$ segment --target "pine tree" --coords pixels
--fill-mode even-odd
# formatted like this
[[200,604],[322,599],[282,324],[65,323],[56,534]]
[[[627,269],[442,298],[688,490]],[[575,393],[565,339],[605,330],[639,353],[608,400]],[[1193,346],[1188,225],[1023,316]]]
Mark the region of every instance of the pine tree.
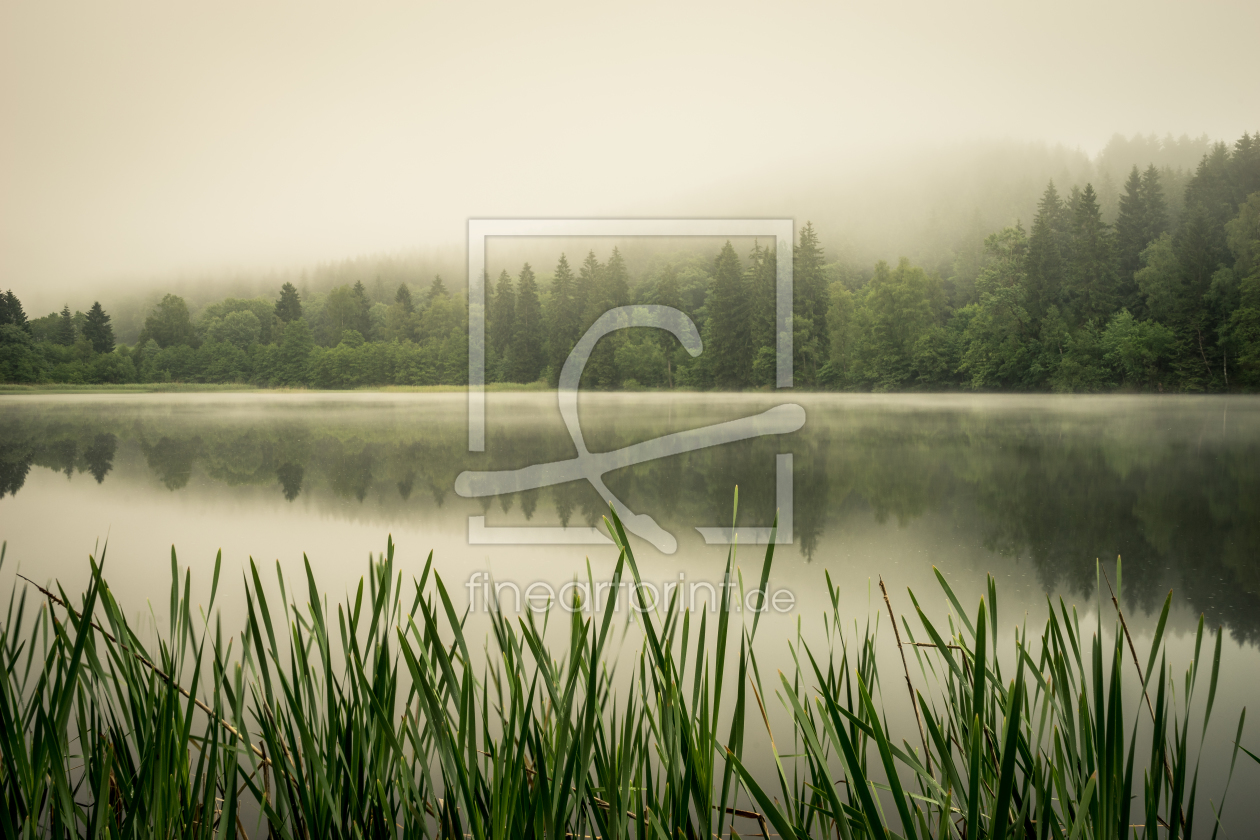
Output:
[[291,282],[286,281],[281,288],[280,295],[275,306],[275,316],[287,324],[302,317],[302,308],[298,291]]
[[525,263],[520,275],[516,298],[515,317],[511,356],[511,381],[527,383],[536,381],[540,377],[544,363],[542,314],[535,276],[529,264]]
[[0,325],[10,324],[21,328],[29,334],[32,330],[21,303],[11,289],[4,294],[0,296]]
[[354,319],[351,328],[357,331],[363,336],[367,336],[370,331],[370,316],[371,302],[368,297],[365,287],[361,281],[356,281],[352,291],[355,307]]
[[756,242],[747,269],[747,281],[750,298],[750,335],[754,355],[762,348],[776,349],[776,254],[773,248],[762,248]]
[[[680,311],[684,310],[677,270],[672,263],[666,265],[657,281],[654,298],[657,304],[670,307]],[[678,348],[678,338],[667,332],[662,332],[660,336],[661,347],[666,367],[666,384],[671,390],[674,386],[674,370],[673,357]]]
[[74,344],[76,339],[73,317],[69,309],[68,305],[65,305],[58,319],[55,332],[55,343],[65,346],[70,346]]
[[399,285],[395,295],[395,303],[399,305],[404,313],[407,315],[413,314],[415,308],[409,288],[405,282]]
[[[827,311],[830,302],[826,281],[824,265],[824,254],[812,224],[808,221],[800,233],[799,241],[794,248],[793,261],[794,314],[802,316],[810,325],[809,335],[802,337],[813,349],[815,358],[827,358],[829,336],[827,326]],[[815,378],[816,369],[796,371],[810,382]]]
[[1151,163],[1142,175],[1141,193],[1144,217],[1144,238],[1147,245],[1154,241],[1168,229],[1168,212],[1163,193],[1160,171]]
[[618,248],[614,247],[609,260],[604,270],[604,305],[609,309],[629,304],[629,277],[625,262]]
[[516,298],[512,278],[504,269],[498,279],[493,296],[488,306],[486,330],[487,342],[487,371],[488,381],[504,381],[511,369],[508,359],[514,333]]
[[433,301],[439,297],[446,297],[449,293],[440,275],[435,275],[435,277],[426,293],[426,303],[431,305]]
[[1028,239],[1028,251],[1027,310],[1034,321],[1040,321],[1052,306],[1061,306],[1063,302],[1068,246],[1069,228],[1068,212],[1051,180],[1040,202]]
[[111,353],[115,347],[114,337],[109,315],[105,313],[99,301],[93,304],[86,317],[86,322],[83,332],[85,338],[90,341],[96,353]]
[[600,289],[602,284],[603,268],[591,250],[580,267],[575,287],[574,301],[576,309],[581,315],[581,329],[583,332],[603,313],[600,307],[602,300]]
[[731,389],[745,387],[750,381],[752,364],[751,309],[747,283],[737,254],[728,240],[715,260],[712,285],[707,300],[708,318],[706,324],[705,353],[710,356],[710,367],[717,387]]
[[1260,132],[1253,136],[1245,132],[1235,144],[1230,163],[1232,178],[1234,185],[1234,204],[1239,207],[1246,202],[1250,195],[1260,191]]
[[1141,253],[1148,244],[1146,210],[1142,186],[1142,178],[1135,164],[1132,168],[1119,201],[1119,210],[1115,225],[1115,238],[1118,278],[1119,305],[1133,313],[1136,309],[1140,299],[1133,276],[1141,266]]
[[1072,254],[1069,269],[1069,299],[1080,324],[1092,319],[1101,325],[1114,311],[1117,298],[1112,235],[1108,225],[1102,220],[1101,211],[1092,185],[1088,184],[1074,200]]
[[551,385],[557,384],[565,362],[578,338],[581,313],[577,306],[575,280],[566,256],[562,253],[557,264],[551,288],[547,312],[547,356],[549,364]]

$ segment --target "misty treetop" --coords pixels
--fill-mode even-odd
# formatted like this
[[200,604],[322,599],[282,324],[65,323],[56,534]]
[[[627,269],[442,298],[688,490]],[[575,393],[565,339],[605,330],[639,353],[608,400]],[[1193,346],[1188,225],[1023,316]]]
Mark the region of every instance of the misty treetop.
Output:
[[[1216,143],[1189,176],[1152,164],[1131,168],[1108,223],[1102,199],[1091,182],[1062,191],[1050,181],[1028,226],[1017,222],[958,250],[953,266],[877,263],[871,270],[840,261],[828,262],[815,228],[806,222],[793,249],[793,367],[797,386],[843,390],[950,389],[1052,391],[1253,389],[1260,385],[1260,136],[1243,135],[1232,147]],[[184,299],[169,293],[149,310],[135,345],[116,345],[109,315],[96,301],[86,314],[64,309],[30,321],[12,291],[0,296],[0,377],[9,382],[202,382],[326,388],[397,385],[463,385],[467,380],[468,297],[436,276],[426,283],[345,283],[321,293],[303,293],[286,281],[275,298],[224,299],[192,313]],[[694,359],[667,332],[644,329],[618,331],[599,341],[584,371],[584,388],[770,388],[776,375],[775,250],[758,242],[742,254],[729,241],[715,254],[686,256],[632,275],[621,252],[559,255],[550,271],[529,264],[485,278],[486,381],[555,384],[571,348],[598,317],[616,306],[660,303],[686,311],[700,329],[705,351]]]

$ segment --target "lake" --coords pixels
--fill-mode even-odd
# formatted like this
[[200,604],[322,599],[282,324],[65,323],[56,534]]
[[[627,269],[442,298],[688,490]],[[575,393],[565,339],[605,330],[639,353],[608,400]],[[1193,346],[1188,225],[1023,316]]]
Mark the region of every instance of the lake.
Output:
[[[765,548],[747,544],[789,506],[792,543],[777,546],[771,586],[789,593],[761,632],[767,661],[786,669],[784,638],[817,632],[826,603],[824,571],[842,587],[844,607],[860,623],[884,608],[875,586],[882,575],[898,613],[913,614],[908,586],[928,611],[946,612],[932,569],[937,566],[971,610],[984,591],[986,574],[996,578],[1003,626],[1044,621],[1047,597],[1094,612],[1097,559],[1114,578],[1116,556],[1124,558],[1122,604],[1140,652],[1148,645],[1164,596],[1173,589],[1169,651],[1175,674],[1189,665],[1198,615],[1225,632],[1222,677],[1200,785],[1216,801],[1239,713],[1260,687],[1260,399],[1232,397],[889,396],[619,393],[582,395],[579,416],[590,452],[619,450],[669,435],[758,414],[788,401],[805,408],[800,430],[697,449],[616,469],[605,476],[608,489],[633,513],[646,515],[678,544],[672,554],[632,536],[646,579],[665,583],[719,581],[728,548],[712,542],[730,531],[735,487],[739,488],[737,565],[755,578]],[[17,396],[0,397],[0,537],[9,543],[2,584],[10,585],[15,571],[78,591],[88,579],[87,556],[108,540],[107,576],[126,607],[164,623],[172,544],[205,590],[219,549],[229,582],[253,559],[299,575],[304,553],[332,598],[350,589],[391,534],[404,569],[418,574],[429,552],[454,595],[475,609],[485,581],[558,589],[576,576],[609,577],[617,555],[595,532],[608,506],[585,479],[476,499],[455,492],[460,473],[509,470],[572,459],[576,451],[552,393],[488,393],[484,452],[469,453],[465,394],[246,393]],[[1231,800],[1228,823],[1260,816],[1260,804]],[[908,700],[890,688],[884,701],[893,720],[908,714]],[[1233,784],[1257,789],[1260,771],[1242,761]],[[899,676],[900,665],[889,637],[885,673]],[[239,609],[226,586],[225,614]],[[1115,620],[1107,601],[1103,624]]]

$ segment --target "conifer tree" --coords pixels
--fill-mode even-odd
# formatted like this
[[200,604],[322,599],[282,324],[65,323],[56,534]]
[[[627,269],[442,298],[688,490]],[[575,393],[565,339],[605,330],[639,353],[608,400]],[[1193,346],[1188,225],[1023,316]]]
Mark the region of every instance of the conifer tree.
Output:
[[712,285],[707,300],[708,317],[706,324],[705,353],[710,354],[710,368],[716,385],[721,388],[743,388],[750,382],[752,361],[751,324],[751,309],[747,283],[738,256],[728,240],[715,260]]
[[1068,212],[1051,180],[1040,202],[1028,239],[1027,272],[1027,307],[1030,317],[1035,321],[1040,321],[1052,306],[1061,306],[1063,302],[1068,247],[1069,227]]
[[608,309],[629,304],[629,277],[625,262],[618,248],[614,248],[604,271],[603,305]]
[[776,280],[777,270],[775,249],[769,247],[763,248],[756,242],[748,266],[748,286],[750,297],[750,334],[754,355],[762,348],[774,349],[776,345]]
[[[672,263],[664,267],[656,284],[654,299],[657,304],[683,311],[683,303],[677,270]],[[662,330],[660,337],[662,353],[665,360],[666,372],[666,384],[671,390],[674,386],[674,370],[673,357],[678,347],[678,338]]]
[[580,268],[575,287],[575,307],[581,314],[581,331],[585,331],[603,312],[600,308],[601,298],[600,288],[602,284],[603,268],[591,250]]
[[1072,252],[1069,274],[1070,283],[1069,298],[1079,323],[1084,323],[1092,319],[1101,325],[1116,307],[1116,281],[1111,230],[1103,220],[1095,192],[1090,183],[1074,200]]
[[93,304],[86,317],[86,321],[83,331],[84,337],[90,341],[96,353],[111,353],[115,347],[114,337],[109,315],[105,313],[99,301]]
[[487,344],[487,374],[491,381],[504,381],[510,368],[508,360],[514,332],[516,297],[511,276],[504,269],[498,278],[493,295],[488,307],[486,328]]
[[287,324],[302,317],[302,308],[298,291],[291,282],[286,281],[281,288],[280,294],[275,306],[275,316]]
[[548,303],[546,325],[547,340],[546,344],[551,384],[556,386],[568,355],[577,341],[581,315],[576,298],[576,281],[566,256],[562,252],[556,267]]
[[0,296],[0,326],[8,324],[20,327],[28,333],[32,331],[21,303],[11,289],[4,294]]
[[440,275],[435,275],[434,279],[426,293],[426,303],[431,304],[439,297],[446,297],[449,293]]
[[[808,335],[803,336],[805,342],[814,348],[816,358],[827,358],[829,337],[826,320],[830,301],[826,281],[824,266],[824,254],[812,224],[808,221],[800,233],[799,242],[794,246],[793,268],[794,314],[803,317],[810,327]],[[796,372],[812,382],[816,370],[797,370]]]
[[356,281],[352,290],[352,294],[355,305],[354,320],[351,327],[365,337],[370,333],[370,314],[371,304],[362,281]]
[[513,338],[511,354],[511,381],[527,383],[536,381],[540,377],[544,363],[542,314],[535,276],[529,263],[525,263],[519,277],[519,285],[517,289]]
[[407,315],[413,314],[415,309],[413,300],[408,286],[405,282],[400,284],[396,292],[395,299],[395,303],[400,306],[403,312]]
[[1168,229],[1168,211],[1163,192],[1159,170],[1151,163],[1142,175],[1141,194],[1144,218],[1144,238],[1147,245],[1154,241]]
[[74,345],[76,337],[73,318],[69,309],[68,305],[65,305],[59,316],[56,327],[55,338],[55,343],[65,346]]
[[1115,239],[1118,277],[1119,305],[1134,313],[1138,300],[1138,291],[1132,276],[1141,268],[1141,253],[1149,243],[1147,237],[1147,218],[1142,179],[1135,164],[1132,168],[1119,201],[1119,210],[1115,225]]

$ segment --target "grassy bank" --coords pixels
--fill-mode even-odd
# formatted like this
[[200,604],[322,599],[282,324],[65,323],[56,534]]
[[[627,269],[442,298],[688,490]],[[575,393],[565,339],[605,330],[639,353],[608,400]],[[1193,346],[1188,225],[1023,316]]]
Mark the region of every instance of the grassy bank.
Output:
[[[643,616],[640,648],[615,654],[613,612],[494,615],[485,658],[478,657],[431,557],[418,579],[403,580],[390,545],[343,603],[330,605],[312,574],[267,586],[253,564],[244,583],[248,618],[237,634],[224,630],[213,609],[221,579],[218,563],[204,612],[173,557],[170,620],[156,643],[146,646],[108,585],[108,559],[92,560],[92,582],[80,597],[19,582],[0,632],[0,779],[5,837],[232,837],[236,836],[508,838],[757,836],[871,838],[1214,836],[1223,797],[1198,791],[1198,757],[1221,667],[1221,634],[1199,636],[1185,675],[1163,657],[1164,609],[1150,650],[1134,651],[1118,609],[1110,636],[1062,604],[1048,605],[1043,627],[997,640],[997,588],[968,610],[939,577],[952,616],[942,626],[919,609],[879,635],[879,622],[849,631],[833,581],[825,645],[792,644],[792,660],[761,662],[753,652],[760,614],[690,613],[672,606]],[[792,731],[773,731],[769,754],[753,754],[746,735],[771,725],[767,704],[781,702]],[[621,549],[613,581],[641,579],[633,553],[615,516],[608,524]],[[877,696],[917,705],[917,724],[894,734]],[[906,669],[880,679],[876,645],[898,647]],[[547,640],[547,620],[568,622],[562,645]],[[756,587],[763,590],[773,564],[773,538]],[[726,581],[748,588],[728,555]],[[241,816],[262,807],[269,830]]]

